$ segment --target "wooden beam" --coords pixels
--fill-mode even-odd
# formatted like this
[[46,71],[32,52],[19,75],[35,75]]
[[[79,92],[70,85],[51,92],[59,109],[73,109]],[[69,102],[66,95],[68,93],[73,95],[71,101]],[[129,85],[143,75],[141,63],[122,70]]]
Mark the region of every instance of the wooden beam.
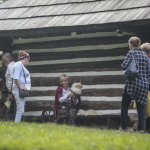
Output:
[[[123,89],[119,89],[115,88],[117,89],[113,89],[109,88],[111,89],[83,89],[82,92],[82,96],[108,96],[110,97],[121,96],[122,94]],[[45,96],[55,96],[55,90],[50,90],[46,91],[30,91],[30,97]]]
[[[103,84],[124,84],[126,80],[122,75],[107,75],[103,76],[74,76],[70,77],[70,84],[73,84],[76,80],[76,82],[80,82],[80,80],[82,80],[82,84],[88,85]],[[35,78],[31,78],[31,84],[33,87],[42,86],[58,86],[59,84],[59,77],[33,77]]]
[[110,23],[112,24],[107,24],[95,25],[91,25],[77,26],[61,27],[50,27],[46,28],[34,29],[30,29],[14,30],[6,30],[0,31],[0,37],[11,36],[27,36],[32,35],[47,34],[61,33],[64,32],[74,32],[86,30],[92,30],[107,29],[116,28],[119,26],[115,23],[116,24]]
[[47,65],[41,66],[43,65],[35,66],[27,66],[27,70],[28,69],[30,73],[38,73],[40,69],[40,73],[51,73],[56,72],[54,73],[61,72],[74,72],[89,71],[89,70],[92,71],[117,71],[121,70],[121,67],[120,66],[123,61],[121,60],[118,60],[114,61],[106,61],[98,62],[82,63],[66,64],[49,65]]
[[[104,102],[106,101],[101,101],[95,102],[93,101],[89,102],[91,101],[85,102],[87,101],[81,101],[80,109],[87,110],[91,109],[94,110],[110,110],[121,109],[121,103],[120,101],[118,102],[114,101],[112,102],[113,101],[108,102],[110,101]],[[54,101],[26,101],[25,106],[25,111],[43,111],[45,107],[50,106],[50,107],[54,107]],[[129,106],[129,109],[133,109],[133,102],[131,102]]]
[[119,37],[100,37],[90,38],[76,39],[64,40],[52,41],[44,42],[40,43],[42,42],[33,43],[17,44],[13,45],[12,48],[13,50],[28,49],[38,49],[49,48],[53,48],[70,47],[77,46],[94,45],[107,44],[109,44],[107,43],[112,44],[127,43],[129,38],[131,37],[128,35],[122,37],[121,38]]
[[[88,50],[83,51],[79,51],[61,52],[57,53],[59,52],[51,52],[47,53],[49,52],[43,53],[30,53],[31,60],[34,61],[52,60],[54,60],[69,59],[67,58],[71,59],[76,58],[85,58],[100,57],[117,56],[126,55],[129,50],[128,47],[124,47],[126,48],[120,48],[105,50],[94,50],[94,49],[90,51]],[[12,54],[12,56],[16,62],[18,59],[18,54]]]
[[[72,32],[68,32],[67,29],[65,32],[51,33],[37,34],[30,35],[20,36],[15,36],[12,38],[17,39],[19,38],[24,39],[35,38],[50,37],[65,36],[70,36]],[[108,29],[98,29],[88,30],[84,29],[79,31],[76,31],[77,36],[78,35],[91,33],[100,32],[114,32],[118,29],[116,28],[110,28]]]

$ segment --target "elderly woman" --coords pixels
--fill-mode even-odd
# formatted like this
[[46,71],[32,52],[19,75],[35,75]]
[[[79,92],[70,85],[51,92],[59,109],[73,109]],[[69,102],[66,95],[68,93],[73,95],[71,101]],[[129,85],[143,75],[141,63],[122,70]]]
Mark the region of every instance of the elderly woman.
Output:
[[[149,105],[146,105],[145,107],[145,111],[146,125],[146,129],[150,134],[150,110]],[[146,54],[149,59],[149,72],[150,70],[150,43],[145,43],[140,46],[142,47],[140,47],[143,52],[146,53]],[[149,93],[150,91],[150,83],[149,85]],[[149,79],[150,81],[150,76]]]
[[129,46],[130,50],[127,54],[125,59],[121,66],[122,69],[126,69],[128,66],[130,62],[130,59],[132,55],[132,52],[130,51],[133,51],[133,55],[134,55],[138,65],[138,72],[139,70],[138,77],[137,77],[132,80],[127,80],[124,88],[122,96],[121,111],[121,130],[126,131],[127,129],[127,122],[128,108],[131,101],[134,100],[136,101],[137,110],[138,114],[138,131],[140,132],[144,132],[145,113],[144,108],[144,107],[147,103],[148,91],[149,87],[148,78],[148,73],[149,61],[147,55],[141,51],[140,46],[140,39],[136,37],[131,37],[128,42],[129,42]]
[[68,110],[69,116],[67,118],[66,123],[69,125],[74,125],[75,123],[75,121],[78,109],[79,109],[80,101],[80,96],[78,96],[78,98],[76,102],[75,102],[74,97],[73,99],[74,94],[71,90],[69,86],[69,77],[66,74],[62,75],[61,75],[59,80],[60,84],[60,86],[56,89],[55,100],[54,107],[56,111],[57,114],[59,110],[59,107],[60,103],[64,103],[65,102],[70,101],[71,103],[76,103],[76,106],[72,105],[70,105],[68,106]]
[[28,70],[24,67],[28,65],[30,59],[30,55],[24,51],[19,51],[18,57],[19,61],[14,64],[13,71],[13,77],[14,81],[13,86],[13,92],[12,90],[15,99],[16,101],[17,108],[16,113],[15,122],[20,122],[23,114],[24,112],[25,99],[27,98],[23,97],[25,98],[20,98],[19,95],[19,89],[21,89],[27,91],[27,87],[26,89],[25,84],[31,85],[30,75],[28,71]]

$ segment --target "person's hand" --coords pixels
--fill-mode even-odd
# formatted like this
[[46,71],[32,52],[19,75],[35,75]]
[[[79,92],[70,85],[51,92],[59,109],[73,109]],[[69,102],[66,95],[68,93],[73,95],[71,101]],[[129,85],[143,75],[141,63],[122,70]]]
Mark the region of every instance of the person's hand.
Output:
[[20,89],[27,91],[27,88],[25,87],[21,87]]
[[12,93],[11,95],[10,93],[8,97],[10,101],[13,100]]
[[67,97],[68,98],[74,96],[74,93],[72,92],[68,94]]

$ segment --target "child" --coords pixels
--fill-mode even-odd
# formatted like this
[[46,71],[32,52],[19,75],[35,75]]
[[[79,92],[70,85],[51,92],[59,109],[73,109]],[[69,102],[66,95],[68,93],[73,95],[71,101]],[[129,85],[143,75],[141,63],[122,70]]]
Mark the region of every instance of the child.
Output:
[[64,75],[61,75],[59,80],[60,86],[56,89],[55,100],[54,107],[57,114],[59,110],[59,107],[60,103],[63,103],[68,101],[69,99],[70,102],[75,104],[76,103],[76,105],[68,105],[68,114],[69,114],[67,118],[66,123],[69,125],[73,125],[75,124],[75,120],[77,115],[77,111],[79,110],[80,100],[80,96],[78,96],[76,101],[75,101],[73,97],[74,95],[73,91],[72,93],[70,86],[69,88],[69,78],[66,74],[62,74]]

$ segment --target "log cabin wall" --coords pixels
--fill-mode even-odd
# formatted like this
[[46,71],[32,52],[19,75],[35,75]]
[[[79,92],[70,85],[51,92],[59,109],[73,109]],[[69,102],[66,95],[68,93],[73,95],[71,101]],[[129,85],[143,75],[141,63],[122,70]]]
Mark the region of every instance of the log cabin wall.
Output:
[[[0,6],[0,41],[6,37],[13,38],[12,46],[5,44],[4,52],[8,52],[12,50],[13,57],[17,60],[17,54],[19,50],[24,50],[30,53],[32,61],[27,68],[31,72],[32,88],[30,94],[26,102],[26,111],[24,115],[36,120],[45,106],[54,103],[54,98],[55,90],[57,87],[59,76],[64,73],[68,74],[71,78],[73,83],[74,80],[79,81],[82,77],[83,91],[81,99],[82,101],[80,109],[83,109],[82,114],[87,115],[87,111],[91,109],[98,110],[97,114],[120,114],[120,108],[121,96],[125,80],[122,76],[123,72],[120,68],[120,65],[123,61],[128,50],[128,39],[136,33],[140,33],[143,37],[143,42],[149,42],[149,31],[150,17],[149,0],[144,0],[139,1],[135,0],[77,0],[54,0],[39,1],[31,0],[10,0]],[[142,25],[147,25],[146,29],[143,33],[136,27]],[[130,113],[135,113],[135,112],[130,105]],[[144,37],[146,33],[148,37]]]
[[[25,111],[24,116],[35,118],[39,118],[43,109],[48,105],[54,105],[54,99],[55,91],[58,85],[59,76],[65,73],[71,77],[71,81],[79,81],[82,79],[83,88],[81,98],[81,104],[80,109],[83,110],[81,115],[87,115],[87,111],[91,109],[96,111],[97,115],[100,114],[120,114],[121,97],[123,88],[126,80],[122,77],[123,72],[120,67],[120,64],[124,61],[125,56],[129,49],[127,43],[129,38],[134,35],[133,33],[125,32],[116,29],[96,30],[90,31],[82,29],[84,31],[77,32],[67,33],[67,31],[62,34],[61,33],[51,36],[50,34],[48,35],[31,36],[13,37],[12,52],[13,57],[17,62],[17,55],[19,50],[23,50],[29,53],[31,57],[31,61],[27,68],[31,74],[31,81],[32,89],[31,87],[30,97],[26,98]],[[132,108],[132,104],[131,102],[129,113],[137,113]]]

